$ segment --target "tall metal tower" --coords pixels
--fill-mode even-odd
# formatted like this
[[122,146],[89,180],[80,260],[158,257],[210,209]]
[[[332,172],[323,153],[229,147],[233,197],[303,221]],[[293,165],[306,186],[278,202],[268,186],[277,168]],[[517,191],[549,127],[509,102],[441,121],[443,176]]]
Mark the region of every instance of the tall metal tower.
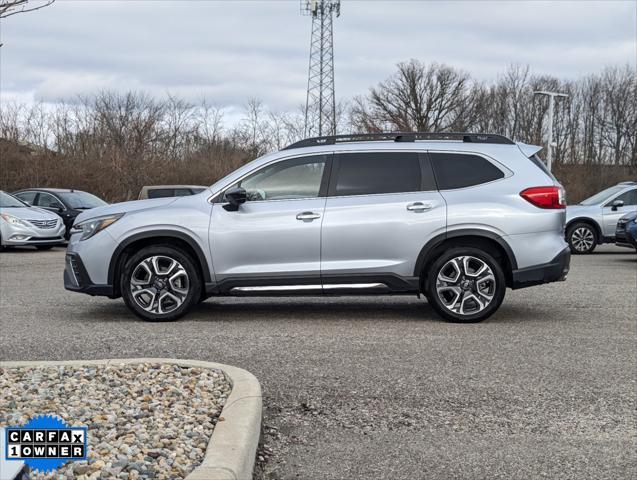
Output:
[[305,137],[332,135],[336,134],[336,107],[334,81],[333,28],[333,15],[340,16],[340,0],[301,0],[301,14],[312,16],[312,28],[305,119]]

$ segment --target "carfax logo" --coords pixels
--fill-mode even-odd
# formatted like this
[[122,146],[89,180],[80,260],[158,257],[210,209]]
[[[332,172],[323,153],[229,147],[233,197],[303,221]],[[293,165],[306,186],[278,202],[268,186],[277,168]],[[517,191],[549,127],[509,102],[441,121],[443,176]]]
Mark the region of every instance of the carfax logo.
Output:
[[60,418],[48,415],[35,417],[22,427],[6,427],[5,432],[5,459],[10,460],[21,460],[33,470],[44,472],[55,470],[69,461],[87,460],[87,427],[70,427]]

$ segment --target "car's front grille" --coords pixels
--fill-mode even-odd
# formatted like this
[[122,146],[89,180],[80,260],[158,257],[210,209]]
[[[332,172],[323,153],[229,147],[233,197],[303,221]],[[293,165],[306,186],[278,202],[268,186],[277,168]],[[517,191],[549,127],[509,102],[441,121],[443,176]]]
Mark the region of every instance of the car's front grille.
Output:
[[53,220],[27,220],[28,222],[37,227],[43,229],[50,229],[56,227],[58,223],[57,219]]

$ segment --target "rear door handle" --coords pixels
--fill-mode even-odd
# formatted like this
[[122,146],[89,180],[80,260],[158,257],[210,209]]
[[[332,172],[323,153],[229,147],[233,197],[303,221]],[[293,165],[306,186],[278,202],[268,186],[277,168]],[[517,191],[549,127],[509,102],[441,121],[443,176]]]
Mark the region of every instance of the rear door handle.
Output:
[[427,202],[428,203],[419,202],[415,202],[407,205],[407,210],[412,211],[417,211],[415,212],[429,210],[434,206],[431,203]]
[[305,211],[307,212],[303,212],[296,215],[296,219],[298,220],[305,221],[309,221],[320,218],[320,214],[309,211]]

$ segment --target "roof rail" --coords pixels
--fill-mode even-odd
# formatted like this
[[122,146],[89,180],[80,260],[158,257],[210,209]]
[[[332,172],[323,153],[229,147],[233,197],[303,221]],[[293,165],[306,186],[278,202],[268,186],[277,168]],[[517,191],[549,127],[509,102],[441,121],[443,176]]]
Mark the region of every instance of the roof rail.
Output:
[[412,142],[419,140],[432,140],[461,141],[467,143],[480,143],[503,144],[513,145],[516,143],[504,136],[495,134],[482,134],[457,132],[441,133],[415,132],[392,132],[388,133],[376,133],[354,134],[315,137],[302,140],[287,146],[283,150],[314,146],[331,145],[342,143],[377,141]]

